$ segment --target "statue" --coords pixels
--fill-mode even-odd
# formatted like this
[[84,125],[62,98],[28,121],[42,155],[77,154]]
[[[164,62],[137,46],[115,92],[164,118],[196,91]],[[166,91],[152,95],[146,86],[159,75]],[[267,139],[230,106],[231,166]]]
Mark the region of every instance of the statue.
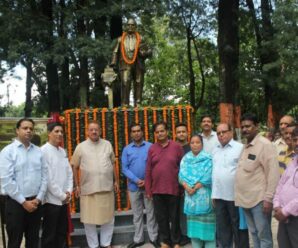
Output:
[[127,32],[123,32],[122,36],[117,38],[117,42],[113,50],[112,59],[110,66],[114,67],[118,66],[121,82],[121,104],[128,106],[130,94],[131,84],[133,84],[134,104],[135,106],[139,106],[142,101],[142,94],[144,81],[145,65],[145,59],[149,57],[152,53],[151,49],[143,42],[142,38],[138,32],[136,32],[137,25],[134,19],[130,18],[127,22]]

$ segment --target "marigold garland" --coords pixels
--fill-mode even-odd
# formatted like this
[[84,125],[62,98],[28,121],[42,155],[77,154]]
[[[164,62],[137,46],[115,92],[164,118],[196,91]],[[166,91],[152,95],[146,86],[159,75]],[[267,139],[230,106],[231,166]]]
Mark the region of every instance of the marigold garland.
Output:
[[125,62],[125,63],[130,65],[135,63],[139,49],[140,41],[141,43],[141,38],[138,32],[135,32],[136,42],[135,48],[134,52],[133,57],[132,59],[127,58],[127,56],[125,50],[125,39],[127,35],[127,32],[123,32],[122,36],[121,37],[121,53],[122,57]]
[[135,123],[139,123],[139,117],[138,112],[138,108],[136,108],[138,107],[134,108],[135,116]]
[[88,135],[88,128],[87,130],[88,124],[88,116],[89,110],[87,110],[89,109],[85,110],[84,115],[85,129],[85,139],[87,139]]
[[129,126],[128,128],[128,117],[127,108],[125,107],[123,108],[124,112],[124,124],[125,140],[125,145],[128,145],[129,141],[129,137],[128,130]]
[[172,136],[173,140],[176,140],[175,124],[175,108],[173,107],[171,107],[171,114],[172,128]]
[[102,111],[102,138],[105,139],[106,139],[106,132],[105,123],[106,125],[105,116],[106,111],[107,113],[107,108],[103,108]]
[[97,116],[98,108],[94,108],[96,109],[93,109],[93,120],[96,121],[97,120]]
[[[115,157],[115,164],[116,166],[115,171],[116,176],[116,180],[118,183],[120,178],[119,171],[120,171],[119,164],[119,159],[118,161],[119,156],[118,139],[118,133],[117,114],[117,108],[115,108],[111,111],[113,111],[113,115],[114,133],[114,143]],[[117,204],[118,210],[121,210],[121,202],[120,195],[118,192],[117,197]]]
[[76,109],[76,144],[79,144],[80,142],[80,132],[79,117],[79,113],[81,112],[80,109]]
[[[191,107],[187,106],[186,105],[187,115],[187,124],[188,132],[191,134],[192,132],[191,128],[191,124],[190,111]],[[190,135],[188,137],[188,142],[190,142],[191,135]]]
[[144,115],[144,127],[145,135],[145,139],[147,142],[149,138],[148,125],[148,118],[147,107],[144,107],[143,111]]
[[163,121],[166,122],[167,122],[167,107],[165,107],[167,106],[163,107]]
[[182,120],[182,106],[180,105],[178,105],[178,115],[179,121],[181,124]]

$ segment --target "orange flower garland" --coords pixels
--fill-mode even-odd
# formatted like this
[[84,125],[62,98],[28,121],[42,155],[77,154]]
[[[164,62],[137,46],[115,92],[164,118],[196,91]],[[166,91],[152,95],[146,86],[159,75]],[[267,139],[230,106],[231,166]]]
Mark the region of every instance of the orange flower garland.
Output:
[[88,135],[88,128],[87,130],[88,124],[88,116],[89,110],[87,110],[89,109],[85,110],[84,115],[85,129],[85,139],[87,139]]
[[107,113],[107,108],[102,108],[102,138],[105,139],[106,138],[106,134],[105,123],[106,125],[105,116],[106,111]]
[[133,58],[131,59],[127,58],[124,45],[126,36],[127,36],[127,32],[123,32],[121,39],[121,51],[122,57],[125,62],[125,63],[130,65],[135,63],[137,56],[139,48],[140,42],[141,42],[141,38],[138,32],[135,32],[136,42],[135,48],[134,51]]
[[[114,143],[115,157],[115,164],[116,166],[115,171],[116,177],[116,181],[119,182],[119,169],[120,171],[119,164],[119,159],[118,161],[119,155],[118,138],[118,134],[117,129],[118,131],[117,116],[117,108],[115,108],[111,111],[113,111],[113,124],[114,130],[113,128],[114,134]],[[121,210],[121,203],[120,194],[117,194],[117,204],[118,210]]]
[[138,107],[134,108],[135,116],[135,123],[139,123],[139,117],[138,112],[138,108],[136,108]]
[[173,107],[171,107],[171,114],[172,128],[172,137],[175,142],[176,139],[175,124],[175,108]]
[[129,129],[128,124],[128,117],[127,108],[125,107],[123,108],[124,112],[124,124],[125,140],[125,145],[128,145],[129,144],[129,140],[128,127]]
[[76,143],[79,144],[80,142],[80,133],[79,126],[80,128],[79,121],[79,114],[81,111],[80,109],[76,109]]
[[[186,108],[187,112],[187,123],[188,133],[191,134],[192,133],[191,130],[191,124],[190,111],[191,107],[187,106]],[[190,136],[192,135],[189,135],[188,138],[188,142],[190,142]]]
[[93,109],[93,120],[97,121],[95,120],[97,120],[97,116],[98,108],[94,108],[96,109]]
[[163,121],[166,122],[167,122],[167,107],[165,107],[167,106],[163,107]]
[[144,127],[145,135],[145,139],[147,142],[149,138],[148,125],[148,118],[147,107],[145,107],[143,108],[144,118]]
[[178,107],[178,114],[179,122],[182,122],[182,107],[180,104]]

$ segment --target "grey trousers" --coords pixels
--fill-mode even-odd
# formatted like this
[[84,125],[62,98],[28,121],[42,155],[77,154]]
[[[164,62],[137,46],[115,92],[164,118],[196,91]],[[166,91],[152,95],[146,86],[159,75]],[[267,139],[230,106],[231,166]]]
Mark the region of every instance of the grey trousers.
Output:
[[139,243],[144,241],[144,230],[143,211],[145,206],[146,212],[147,228],[149,237],[151,241],[155,241],[157,240],[158,232],[158,226],[155,218],[153,202],[152,198],[151,200],[150,200],[145,197],[145,191],[143,190],[139,190],[135,192],[129,192],[130,199],[132,211],[133,211],[133,221],[135,228],[134,242]]
[[291,216],[288,218],[288,222],[279,222],[277,237],[279,247],[286,248],[293,248],[298,247],[298,217]]

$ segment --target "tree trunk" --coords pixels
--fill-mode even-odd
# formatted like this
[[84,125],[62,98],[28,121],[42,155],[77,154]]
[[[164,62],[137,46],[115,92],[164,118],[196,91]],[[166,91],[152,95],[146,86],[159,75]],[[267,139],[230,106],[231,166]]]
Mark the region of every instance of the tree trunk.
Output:
[[229,0],[231,1],[220,0],[218,10],[218,40],[219,58],[220,100],[220,116],[221,122],[226,122],[234,126],[236,124],[240,121],[235,120],[235,116],[234,112],[239,112],[239,77],[238,73],[239,57],[239,48],[238,25],[239,0]]
[[[81,108],[85,108],[89,105],[88,102],[89,101],[88,97],[89,85],[88,64],[88,59],[85,55],[79,54],[80,71],[79,74],[79,86],[80,106]],[[77,23],[77,27],[78,37],[83,37],[87,35],[87,30],[85,22],[85,18],[81,16],[81,17],[78,18]],[[82,7],[86,5],[86,0],[78,0],[77,4],[77,8],[78,10],[82,9]]]
[[278,110],[278,103],[275,103],[274,98],[274,93],[278,93],[277,86],[277,79],[279,76],[279,71],[277,67],[272,67],[269,69],[265,69],[266,64],[274,62],[278,59],[277,51],[272,44],[273,37],[274,33],[274,29],[272,24],[270,15],[271,11],[271,5],[270,0],[262,0],[261,2],[262,26],[260,27],[257,20],[254,4],[252,0],[246,0],[252,19],[254,26],[259,57],[260,63],[260,69],[263,75],[263,81],[265,96],[265,103],[267,114],[267,123],[269,127],[274,127],[277,122],[276,118]]
[[[60,84],[60,97],[61,105],[63,110],[69,109],[71,105],[70,105],[72,94],[71,96],[70,90],[69,69],[69,58],[65,56],[63,64],[59,67],[61,72],[59,80]],[[63,39],[67,39],[67,35],[64,29],[64,22],[65,16],[64,12],[66,9],[65,0],[60,0],[60,6],[61,8],[59,22],[59,27],[58,34],[59,32],[59,37]]]
[[[101,56],[97,56],[94,60],[94,75],[95,83],[94,88],[91,93],[90,103],[95,106],[102,107],[108,107],[108,102],[107,97],[104,93],[104,89],[101,78],[101,74],[103,73],[105,67],[108,63],[103,55],[99,55]],[[107,21],[107,17],[106,16],[102,16],[97,18],[94,20],[94,27],[95,39],[100,39],[104,37],[106,32],[108,31]],[[98,11],[106,7],[107,7],[107,0],[96,0],[95,2],[95,6]]]
[[195,95],[196,95],[195,86],[195,77],[193,67],[193,61],[191,51],[191,32],[190,27],[187,27],[186,33],[187,33],[187,55],[189,71],[189,87],[190,101],[190,105],[194,108],[194,112],[196,112],[197,108],[196,100]]
[[32,113],[33,104],[32,101],[32,96],[31,92],[33,84],[32,75],[32,61],[30,60],[29,59],[26,63],[26,96],[24,112],[25,117],[30,117]]
[[[53,60],[52,55],[50,55],[50,58],[45,61],[46,67],[46,76],[48,84],[48,109],[49,115],[53,112],[60,112],[60,106],[59,89],[58,68],[56,64],[55,64]],[[46,51],[50,52],[52,50],[53,46],[53,24],[54,26],[53,17],[53,10],[52,1],[50,0],[42,0],[41,3],[42,13],[45,17],[47,19],[47,23],[46,27],[48,34],[47,39],[43,41],[45,42]]]

